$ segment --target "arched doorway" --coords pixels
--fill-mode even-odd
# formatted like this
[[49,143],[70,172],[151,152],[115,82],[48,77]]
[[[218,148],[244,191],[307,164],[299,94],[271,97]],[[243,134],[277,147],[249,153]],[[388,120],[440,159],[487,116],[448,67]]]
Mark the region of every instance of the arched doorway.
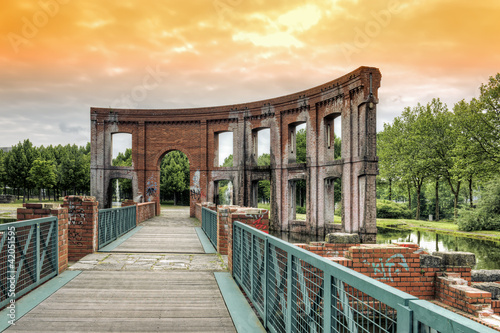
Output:
[[160,204],[188,206],[190,205],[190,165],[188,157],[182,151],[174,150],[165,154],[163,158],[160,161]]

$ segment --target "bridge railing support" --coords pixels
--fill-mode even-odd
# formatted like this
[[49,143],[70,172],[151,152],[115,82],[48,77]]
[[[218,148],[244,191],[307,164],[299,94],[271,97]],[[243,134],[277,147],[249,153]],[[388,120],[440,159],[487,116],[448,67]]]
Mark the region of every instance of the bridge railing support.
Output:
[[58,217],[49,217],[17,222],[8,223],[0,225],[0,308],[14,301],[18,298],[55,276],[59,274],[59,230]]
[[98,250],[115,240],[122,235],[136,227],[136,205],[126,207],[107,209],[103,209],[99,210],[98,229]]
[[202,229],[205,233],[214,247],[215,248],[217,249],[217,230],[218,226],[217,219],[217,212],[213,210],[211,210],[205,207],[202,207]]
[[455,332],[454,327],[459,327],[465,332],[491,332],[488,328],[463,317],[427,302],[339,264],[286,242],[239,222],[234,222],[231,241],[232,249],[229,260],[232,261],[232,275],[250,299],[263,321],[266,328],[271,332],[382,332],[387,333],[420,332],[419,328],[432,328],[442,333]]

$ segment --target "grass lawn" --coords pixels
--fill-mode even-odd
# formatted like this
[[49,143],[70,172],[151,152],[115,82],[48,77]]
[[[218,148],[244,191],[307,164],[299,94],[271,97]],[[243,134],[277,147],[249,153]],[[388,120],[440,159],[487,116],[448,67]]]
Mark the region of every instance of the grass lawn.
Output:
[[380,227],[398,229],[408,229],[426,231],[430,231],[447,234],[454,234],[458,236],[479,239],[485,239],[499,241],[500,239],[500,231],[480,231],[466,232],[458,230],[458,225],[453,222],[447,220],[441,221],[426,221],[407,219],[377,219],[377,226]]

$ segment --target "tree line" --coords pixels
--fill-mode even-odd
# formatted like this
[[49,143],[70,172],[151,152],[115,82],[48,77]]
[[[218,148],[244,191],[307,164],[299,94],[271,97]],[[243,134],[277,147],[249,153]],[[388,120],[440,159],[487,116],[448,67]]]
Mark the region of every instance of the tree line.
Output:
[[377,198],[406,203],[416,219],[432,213],[437,221],[443,217],[459,219],[463,216],[472,214],[481,198],[486,195],[485,188],[492,188],[486,184],[499,181],[500,161],[500,73],[480,86],[480,96],[469,101],[463,100],[457,103],[450,109],[437,98],[427,104],[405,109],[400,116],[395,118],[392,124],[384,124],[384,130],[377,135],[377,150],[380,173],[377,180]]
[[36,147],[28,139],[13,146],[9,152],[0,151],[0,184],[3,194],[17,195],[18,199],[22,196],[24,202],[36,194],[40,199],[53,197],[55,201],[61,196],[72,194],[88,194],[90,190],[90,143],[80,147],[73,145],[44,146]]

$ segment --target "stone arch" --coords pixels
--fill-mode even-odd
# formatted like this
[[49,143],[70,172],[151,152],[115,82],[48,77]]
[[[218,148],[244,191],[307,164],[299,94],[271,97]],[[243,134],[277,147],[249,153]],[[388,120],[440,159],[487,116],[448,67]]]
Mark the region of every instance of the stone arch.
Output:
[[[110,165],[109,133],[121,132],[132,133],[133,167],[127,169],[137,181],[137,195],[147,197],[148,186],[157,182],[157,163],[166,146],[184,152],[190,160],[193,188],[196,198],[191,203],[191,215],[194,216],[194,206],[196,202],[204,202],[213,198],[213,183],[219,179],[232,179],[235,191],[234,200],[237,205],[248,206],[252,199],[252,181],[264,174],[271,180],[273,207],[271,229],[285,231],[299,231],[310,234],[323,235],[327,228],[324,217],[324,179],[331,173],[341,174],[343,194],[342,199],[343,230],[347,232],[359,232],[363,240],[370,240],[376,232],[375,219],[375,179],[377,172],[376,141],[376,118],[377,92],[380,85],[381,76],[378,68],[360,67],[354,71],[334,80],[313,88],[285,96],[254,102],[217,107],[158,110],[91,108],[91,191],[100,203],[101,207],[106,204],[104,184],[114,170]],[[288,183],[297,172],[304,174],[308,182],[308,217],[305,224],[296,229],[287,215]],[[288,143],[290,126],[299,122],[307,122],[307,163],[301,166],[289,160]],[[271,166],[261,169],[252,162],[252,132],[260,128],[270,128],[271,142]],[[216,133],[232,130],[234,166],[225,168],[216,166]],[[342,122],[342,155],[340,160],[333,160],[328,156],[326,128],[332,117]],[[159,202],[153,195],[148,197],[154,201]]]

